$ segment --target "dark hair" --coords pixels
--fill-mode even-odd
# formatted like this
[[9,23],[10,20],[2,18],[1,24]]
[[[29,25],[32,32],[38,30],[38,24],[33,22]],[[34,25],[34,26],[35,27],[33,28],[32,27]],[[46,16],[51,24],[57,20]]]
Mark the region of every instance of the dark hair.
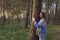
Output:
[[39,22],[40,20],[40,15],[39,17],[40,12],[36,14],[35,15],[35,21]]
[[39,12],[38,15],[35,16],[35,21],[39,22],[41,18],[40,17],[40,13],[44,14],[43,15],[44,20],[45,18],[45,13],[43,12]]
[[44,20],[45,18],[45,13],[43,12],[41,12],[43,16]]
[[[44,20],[45,18],[45,13],[43,12],[41,12],[38,14],[42,13]],[[39,22],[41,18],[40,19],[40,14],[38,18],[39,18]]]

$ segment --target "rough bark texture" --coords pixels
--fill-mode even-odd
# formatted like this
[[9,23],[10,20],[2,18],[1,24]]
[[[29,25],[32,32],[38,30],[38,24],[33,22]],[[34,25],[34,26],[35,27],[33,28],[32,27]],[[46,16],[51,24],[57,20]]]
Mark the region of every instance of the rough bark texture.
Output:
[[[30,40],[36,40],[35,37],[35,28],[33,24],[33,20],[31,23],[30,32]],[[37,1],[33,0],[33,4],[32,15],[33,18],[35,11],[35,2]]]
[[48,20],[49,10],[49,0],[46,0],[46,21],[48,24]]
[[42,7],[42,0],[37,0],[36,5],[36,9],[35,18],[37,22],[40,20],[39,15],[41,11]]
[[57,14],[58,10],[58,0],[56,0],[56,7],[55,11],[56,9],[55,13],[54,24],[56,23],[57,16],[58,12]]
[[[39,17],[39,14],[41,12],[41,4],[42,4],[42,0],[33,0],[33,9],[32,9],[32,17],[34,17],[34,15],[35,15],[35,18],[38,23],[39,19],[38,17]],[[30,40],[39,40],[39,38],[38,35],[36,35],[36,28],[34,27],[34,25],[33,25],[33,21],[31,22],[31,28],[30,28]],[[35,14],[36,14],[36,15]]]
[[27,0],[27,8],[28,6],[27,11],[27,13],[26,17],[27,15],[26,20],[26,28],[28,28],[29,19],[28,21],[29,17],[30,11],[30,0]]

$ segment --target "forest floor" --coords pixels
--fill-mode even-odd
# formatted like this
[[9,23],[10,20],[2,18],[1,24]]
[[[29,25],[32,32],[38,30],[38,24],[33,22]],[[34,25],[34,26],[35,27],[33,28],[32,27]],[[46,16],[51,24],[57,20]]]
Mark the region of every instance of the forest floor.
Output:
[[22,23],[13,23],[15,24],[11,23],[3,25],[0,25],[0,40],[29,40],[29,35],[28,37],[29,33],[29,29],[27,29],[26,30],[25,25],[22,21]]
[[60,25],[47,25],[47,31],[46,36],[46,40],[60,40]]
[[[3,25],[0,25],[0,40],[29,40],[29,30],[30,32],[29,28],[27,29],[26,30],[24,22],[20,23],[15,23],[13,24],[11,23]],[[47,24],[46,30],[47,28],[46,36],[46,40],[60,40],[60,25],[53,25],[49,24],[48,26]]]

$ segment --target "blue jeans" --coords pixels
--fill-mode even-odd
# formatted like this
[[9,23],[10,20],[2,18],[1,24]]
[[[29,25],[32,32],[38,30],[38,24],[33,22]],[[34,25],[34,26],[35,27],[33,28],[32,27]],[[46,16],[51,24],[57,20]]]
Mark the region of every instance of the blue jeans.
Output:
[[45,33],[41,33],[39,36],[39,40],[45,40]]
[[45,40],[45,33],[41,33],[41,39],[44,40]]

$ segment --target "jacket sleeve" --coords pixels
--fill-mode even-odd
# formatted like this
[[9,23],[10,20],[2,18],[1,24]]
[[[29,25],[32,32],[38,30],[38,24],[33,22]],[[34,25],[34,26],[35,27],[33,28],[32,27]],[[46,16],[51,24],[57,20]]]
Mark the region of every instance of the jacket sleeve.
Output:
[[43,26],[45,24],[45,20],[43,19],[41,19],[38,23],[39,26]]
[[44,21],[44,19],[41,20],[37,23],[35,20],[34,25],[35,27],[39,27],[43,25]]
[[34,25],[36,27],[36,29],[39,25],[35,20]]

